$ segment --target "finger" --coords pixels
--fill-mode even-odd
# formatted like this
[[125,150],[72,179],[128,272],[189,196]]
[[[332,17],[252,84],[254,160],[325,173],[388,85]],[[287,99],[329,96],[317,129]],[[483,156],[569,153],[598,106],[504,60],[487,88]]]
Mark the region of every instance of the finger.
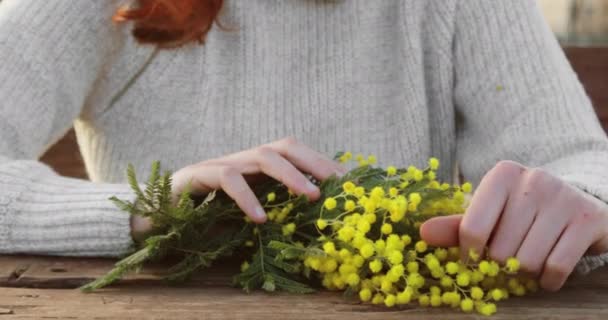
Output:
[[545,263],[540,280],[540,285],[545,289],[551,291],[559,290],[563,285],[575,267],[578,262],[582,257],[592,241],[593,235],[583,223],[573,223],[566,228]]
[[200,193],[204,193],[216,190],[221,189],[236,202],[237,206],[253,221],[257,223],[262,223],[266,221],[266,216],[263,209],[255,195],[241,174],[238,170],[228,166],[205,166],[198,168],[193,168],[189,170],[192,188]]
[[525,189],[520,189],[512,192],[492,236],[489,247],[489,255],[494,261],[504,262],[510,257],[514,257],[522,244],[534,221],[537,210],[537,204]]
[[309,199],[314,200],[318,199],[320,196],[320,191],[318,187],[313,184],[310,180],[306,178],[302,172],[300,171],[288,161],[272,149],[268,147],[262,147],[257,149],[257,161],[258,166],[257,171],[260,171],[269,176],[282,183],[297,194],[305,194]]
[[266,221],[266,215],[256,196],[240,172],[236,169],[229,167],[224,167],[220,172],[219,179],[219,183],[222,190],[229,195],[250,219],[256,223],[262,223]]
[[322,180],[326,179],[334,174],[340,176],[346,173],[346,169],[334,161],[326,157],[320,153],[305,145],[297,142],[292,138],[286,138],[270,144],[268,145],[284,157],[299,169],[310,174],[317,179]]
[[543,266],[551,251],[557,242],[561,234],[567,225],[567,215],[563,212],[557,211],[560,209],[550,209],[548,210],[541,210],[537,215],[535,220],[532,225],[523,242],[517,252],[516,256],[519,260],[521,265],[521,269],[533,274],[540,274],[542,270]]
[[459,237],[463,261],[467,261],[467,254],[471,249],[480,254],[482,253],[493,230],[508,200],[511,189],[516,185],[519,180],[521,175],[525,172],[525,167],[513,162],[507,161],[502,161],[493,168],[482,180],[473,197],[460,226]]
[[462,215],[451,215],[447,216],[435,217],[428,220],[421,225],[420,230],[421,238],[431,246],[444,247],[458,246],[459,234],[458,235],[460,223],[463,217]]

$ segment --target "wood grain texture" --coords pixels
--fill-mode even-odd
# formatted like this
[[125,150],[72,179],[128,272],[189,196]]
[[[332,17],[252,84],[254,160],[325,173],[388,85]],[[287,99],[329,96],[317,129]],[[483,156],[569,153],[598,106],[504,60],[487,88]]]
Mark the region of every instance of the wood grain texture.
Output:
[[[113,264],[113,260],[39,257],[0,257],[0,266],[14,265],[21,269],[12,271],[7,266],[1,269],[0,279],[7,278],[6,273],[12,275],[12,283],[0,282],[0,320],[45,318],[52,319],[113,319],[120,318],[143,319],[351,319],[483,319],[477,315],[465,314],[448,308],[434,309],[424,309],[411,305],[396,309],[367,305],[343,298],[340,294],[325,291],[307,295],[295,295],[284,293],[269,294],[262,292],[247,294],[239,289],[228,286],[237,264],[216,266],[204,274],[199,274],[186,286],[165,286],[160,280],[159,266],[155,266],[129,278],[118,285],[90,294],[84,294],[72,288],[107,271]],[[499,313],[492,319],[608,319],[608,268],[603,268],[585,277],[574,277],[559,293],[541,293],[523,298],[515,298],[499,303]],[[46,289],[32,288],[43,284]]]

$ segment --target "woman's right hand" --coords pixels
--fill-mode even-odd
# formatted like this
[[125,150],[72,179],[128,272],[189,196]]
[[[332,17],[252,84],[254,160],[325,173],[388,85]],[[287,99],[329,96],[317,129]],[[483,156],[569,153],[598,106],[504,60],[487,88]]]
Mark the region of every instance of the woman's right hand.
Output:
[[[191,194],[205,194],[214,190],[222,190],[233,199],[243,212],[253,221],[257,223],[262,223],[266,221],[266,215],[260,203],[246,180],[245,176],[264,174],[282,183],[295,193],[299,195],[304,193],[311,201],[320,198],[320,190],[306,178],[303,172],[308,173],[319,180],[323,180],[335,174],[340,175],[346,173],[346,169],[334,161],[305,145],[298,142],[293,138],[285,138],[280,140],[219,158],[207,160],[182,168],[173,174],[173,196],[176,200],[189,183]],[[132,232],[134,236],[143,234],[150,230],[152,224],[144,218],[135,216],[132,220]]]

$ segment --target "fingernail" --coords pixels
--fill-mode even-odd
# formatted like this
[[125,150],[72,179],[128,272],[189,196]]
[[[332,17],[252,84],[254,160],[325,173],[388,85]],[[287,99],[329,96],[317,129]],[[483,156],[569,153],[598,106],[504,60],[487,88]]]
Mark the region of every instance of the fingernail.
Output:
[[307,180],[306,187],[307,191],[312,192],[316,192],[317,190],[317,186],[315,186],[312,182],[308,181]]
[[257,207],[254,211],[254,215],[259,218],[262,219],[264,219],[266,215],[262,207]]

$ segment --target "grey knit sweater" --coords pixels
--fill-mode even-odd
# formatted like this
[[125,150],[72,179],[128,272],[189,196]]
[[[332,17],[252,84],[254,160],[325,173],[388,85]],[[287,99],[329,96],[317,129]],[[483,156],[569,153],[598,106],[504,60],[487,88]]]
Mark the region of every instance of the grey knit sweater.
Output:
[[[396,1],[228,0],[221,20],[230,30],[213,29],[204,46],[192,45],[166,52],[136,45],[128,27],[112,25],[110,17],[123,0],[3,0],[0,11],[0,253],[31,253],[90,256],[121,256],[132,248],[128,215],[114,208],[107,198],[112,195],[124,198],[133,197],[125,183],[124,169],[131,162],[142,177],[153,160],[161,160],[165,168],[174,170],[192,163],[245,149],[290,135],[330,156],[338,149],[377,154],[384,165],[422,165],[430,155],[442,160],[441,179],[450,179],[457,162],[464,177],[476,183],[498,160],[508,159],[545,169],[608,202],[608,141],[593,112],[590,102],[533,0],[406,0]],[[35,160],[74,123],[91,182],[61,177]],[[584,271],[600,266],[603,258],[590,257],[578,266]]]

